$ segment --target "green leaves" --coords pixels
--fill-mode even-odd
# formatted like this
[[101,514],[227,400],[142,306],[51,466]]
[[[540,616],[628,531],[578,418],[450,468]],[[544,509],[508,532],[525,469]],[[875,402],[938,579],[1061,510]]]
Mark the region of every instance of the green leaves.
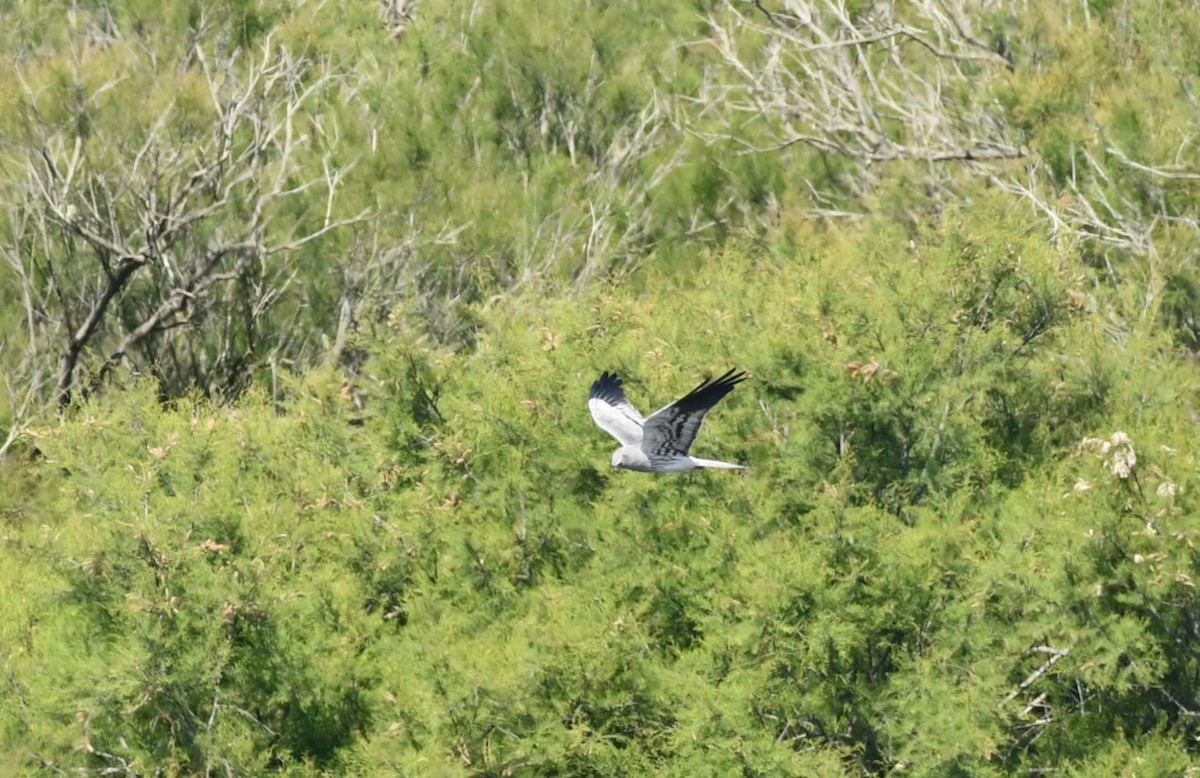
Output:
[[[801,263],[736,250],[703,258],[701,274],[661,272],[568,299],[510,296],[482,309],[475,349],[453,354],[404,337],[399,322],[356,340],[368,381],[325,371],[282,381],[273,400],[255,392],[225,410],[195,398],[164,405],[145,381],[81,404],[73,416],[37,433],[39,496],[6,491],[4,642],[13,704],[0,707],[0,731],[21,766],[120,770],[361,771],[668,773],[686,769],[759,773],[998,773],[1046,767],[1078,769],[1139,753],[1168,769],[1194,736],[1195,610],[1194,446],[1186,404],[1195,380],[1151,332],[1133,331],[1123,346],[1101,337],[1101,314],[1081,304],[1060,252],[1018,229],[1007,209],[950,213],[912,239],[893,232],[804,237]],[[750,471],[648,478],[607,468],[612,442],[586,416],[586,386],[601,369],[619,370],[632,400],[647,412],[729,365],[748,369],[753,377],[712,413],[696,445],[750,463]]]
[[[715,31],[707,4],[439,5],[381,25],[375,4],[308,6],[234,1],[226,17],[136,4],[111,11],[79,9],[68,31],[36,4],[17,3],[4,31],[49,128],[83,137],[99,183],[113,161],[153,127],[185,148],[216,120],[197,52],[232,85],[264,42],[299,59],[284,94],[330,77],[292,117],[295,154],[263,236],[282,244],[369,209],[374,217],[298,247],[279,295],[253,274],[223,278],[270,327],[243,330],[214,311],[202,320],[229,348],[169,316],[144,377],[116,369],[49,420],[24,401],[54,384],[16,336],[0,335],[7,399],[0,416],[0,773],[794,775],[1182,774],[1198,753],[1196,376],[1186,353],[1196,339],[1191,178],[1186,69],[1193,48],[1145,42],[1190,34],[1141,8],[1029,9],[973,30],[1012,36],[1013,69],[991,62],[1006,84],[944,94],[1025,135],[1037,160],[1023,196],[1054,226],[1049,235],[1012,201],[1014,177],[935,176],[910,160],[871,164],[869,187],[853,161],[823,153],[734,154],[711,141]],[[601,370],[616,370],[645,413],[733,366],[752,376],[711,414],[693,450],[749,464],[749,471],[653,478],[610,470],[611,440],[587,417],[586,388]],[[72,232],[33,233],[15,216],[3,222],[0,327],[13,332],[46,319],[20,286],[31,256],[52,258],[60,281],[91,287]],[[214,368],[166,347],[172,337],[229,362],[243,379],[219,406],[171,371]],[[37,123],[18,88],[2,94],[14,150]],[[248,222],[209,221],[181,246],[201,253]],[[886,118],[884,145],[922,140]],[[113,304],[158,299],[136,284]],[[253,216],[253,202],[234,193],[229,214]],[[798,191],[828,219],[796,206]],[[1195,14],[1167,3],[1164,19]],[[276,173],[280,156],[255,158]]]

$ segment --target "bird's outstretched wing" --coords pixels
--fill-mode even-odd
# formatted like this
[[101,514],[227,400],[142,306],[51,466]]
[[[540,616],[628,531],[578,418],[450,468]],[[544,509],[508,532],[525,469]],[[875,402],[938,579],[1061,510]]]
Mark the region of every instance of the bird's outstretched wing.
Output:
[[651,458],[668,458],[687,454],[697,435],[705,415],[739,383],[746,379],[746,374],[732,369],[714,380],[706,380],[685,396],[657,411],[644,422],[642,449]]
[[621,381],[615,374],[605,372],[591,385],[588,404],[590,412],[596,424],[623,445],[638,445],[642,443],[644,418],[641,414],[629,401],[622,388]]

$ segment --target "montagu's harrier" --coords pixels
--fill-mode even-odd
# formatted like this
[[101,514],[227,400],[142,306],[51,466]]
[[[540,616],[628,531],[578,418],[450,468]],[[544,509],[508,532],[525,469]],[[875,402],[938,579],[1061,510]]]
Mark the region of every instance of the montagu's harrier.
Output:
[[696,437],[705,415],[739,383],[746,379],[746,373],[730,370],[718,378],[705,381],[685,396],[655,412],[647,419],[630,403],[622,388],[621,380],[614,374],[605,372],[591,385],[588,406],[595,423],[622,444],[612,455],[612,467],[644,472],[685,472],[700,468],[745,469],[745,466],[689,456],[688,451]]

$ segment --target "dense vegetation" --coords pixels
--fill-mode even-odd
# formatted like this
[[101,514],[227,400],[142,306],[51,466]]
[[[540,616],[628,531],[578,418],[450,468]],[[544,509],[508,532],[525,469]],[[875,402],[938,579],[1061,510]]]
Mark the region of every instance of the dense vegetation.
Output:
[[[48,4],[8,2],[0,39],[15,65],[0,75],[0,591],[0,769],[4,774],[707,775],[1189,775],[1200,750],[1200,522],[1198,518],[1196,188],[1197,10],[1186,3],[862,6],[838,2],[740,3],[217,3]],[[751,464],[747,472],[655,477],[609,472],[610,441],[586,416],[585,388],[601,369],[617,370],[644,411],[731,365],[752,374],[711,416],[696,450]]]

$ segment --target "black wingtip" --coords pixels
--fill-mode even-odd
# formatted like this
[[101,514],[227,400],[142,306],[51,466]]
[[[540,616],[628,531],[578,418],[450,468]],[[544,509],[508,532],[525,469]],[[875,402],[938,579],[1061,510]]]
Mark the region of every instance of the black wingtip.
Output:
[[707,379],[699,385],[695,391],[720,386],[727,387],[731,389],[738,384],[746,380],[750,376],[744,371],[739,371],[735,368],[732,368],[720,376],[714,379]]
[[731,392],[736,385],[744,381],[749,377],[747,373],[734,368],[714,379],[707,379],[681,399],[674,404],[679,409],[688,410],[710,408]]
[[714,383],[724,383],[733,386],[744,381],[749,377],[747,372],[743,371],[739,371],[735,368],[731,368],[724,374],[715,380]]
[[614,373],[604,371],[601,375],[591,386],[589,393],[589,399],[599,399],[611,404],[615,404],[625,399],[622,387],[622,380]]

